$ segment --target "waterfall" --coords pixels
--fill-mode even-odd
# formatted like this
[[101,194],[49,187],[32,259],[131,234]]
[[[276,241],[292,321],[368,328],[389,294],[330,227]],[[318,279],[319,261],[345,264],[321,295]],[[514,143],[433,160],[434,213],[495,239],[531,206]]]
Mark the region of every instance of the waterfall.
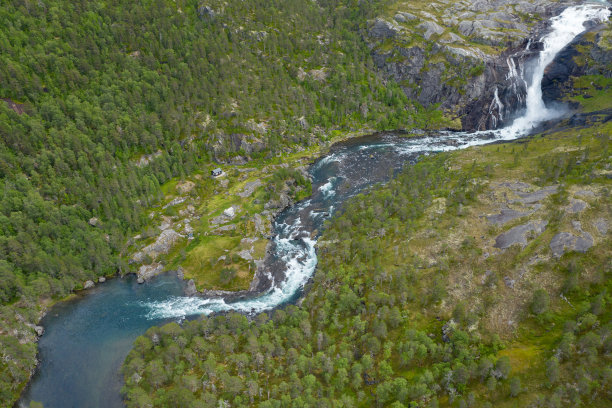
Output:
[[559,117],[563,113],[558,110],[547,108],[542,98],[542,92],[541,85],[546,67],[553,61],[556,55],[578,35],[585,30],[584,23],[588,21],[606,21],[610,15],[610,11],[601,5],[587,4],[588,5],[573,6],[566,9],[558,16],[551,19],[551,32],[542,38],[543,48],[539,55],[530,83],[527,89],[525,114],[514,121],[511,126],[499,130],[503,138],[510,138],[527,133],[541,122]]
[[[541,84],[545,69],[554,59],[556,54],[584,30],[584,22],[591,20],[606,20],[611,12],[601,6],[585,5],[569,7],[560,15],[552,19],[552,31],[542,39],[544,47],[539,56],[536,68],[527,90],[525,115],[515,120],[511,126],[499,130],[467,133],[457,132],[452,134],[441,132],[438,137],[409,138],[365,146],[356,150],[366,155],[352,162],[362,163],[375,169],[381,161],[388,161],[389,157],[371,160],[371,153],[382,147],[393,148],[400,154],[428,154],[432,152],[452,150],[488,143],[494,140],[511,140],[526,134],[539,123],[557,116],[555,111],[547,108],[542,100]],[[284,279],[278,283],[270,276],[273,285],[268,291],[255,298],[230,302],[217,298],[187,297],[183,296],[171,297],[163,301],[147,301],[140,304],[149,311],[147,316],[152,319],[180,317],[199,314],[208,314],[219,311],[260,312],[271,309],[292,299],[304,286],[315,270],[317,263],[317,257],[315,249],[316,239],[311,238],[310,231],[304,227],[298,217],[292,222],[282,225],[281,232],[273,239],[278,250],[277,255],[287,266]],[[337,179],[333,176],[312,190],[324,201],[314,206],[319,209],[328,206],[326,211],[331,213],[334,207],[340,203],[335,197],[337,192],[334,188]],[[489,107],[489,113],[497,124],[497,117],[492,113],[497,109],[499,120],[503,120],[504,107],[496,87],[494,97]],[[509,76],[515,81],[524,81],[522,64],[517,68],[512,56],[507,61],[509,68]],[[346,153],[342,161],[335,153],[318,162],[317,166],[325,166],[335,162],[342,164],[351,161],[346,159]],[[295,211],[299,212],[313,206],[310,199],[296,206]],[[355,174],[362,172],[367,175],[374,170],[351,169],[350,173]],[[355,184],[357,180],[352,180],[351,184]],[[361,150],[368,150],[367,155]],[[525,47],[529,49],[531,42]]]

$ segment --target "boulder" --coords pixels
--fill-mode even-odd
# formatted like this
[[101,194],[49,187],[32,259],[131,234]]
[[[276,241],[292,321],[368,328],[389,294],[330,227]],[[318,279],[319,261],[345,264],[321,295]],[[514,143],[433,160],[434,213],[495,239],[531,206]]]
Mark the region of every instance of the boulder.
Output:
[[99,276],[98,282],[100,283],[104,283],[106,280],[106,278],[102,276],[100,278]]
[[513,220],[530,214],[526,212],[520,212],[515,210],[509,209],[502,209],[499,214],[492,215],[486,217],[489,223],[497,225],[502,225],[508,222]]
[[89,289],[94,287],[95,285],[95,283],[91,280],[86,280],[83,286],[84,289]]
[[373,23],[370,29],[370,36],[374,38],[381,39],[393,38],[397,35],[400,29],[391,23],[379,18]]
[[417,18],[417,16],[407,12],[399,12],[394,16],[394,20],[400,23],[404,23],[418,19]]
[[518,192],[517,195],[521,198],[518,200],[510,201],[513,203],[532,204],[537,203],[541,201],[550,195],[557,192],[559,186],[555,185],[551,185],[543,188],[537,191],[524,193],[525,192]]
[[499,235],[496,239],[494,247],[502,249],[506,249],[515,244],[519,244],[523,247],[527,245],[528,233],[535,234],[535,236],[539,236],[544,231],[548,221],[536,220],[515,227]]
[[566,211],[573,214],[578,213],[579,213],[585,210],[587,206],[587,203],[582,200],[578,199],[570,199],[570,204],[566,207]]
[[153,260],[159,255],[168,253],[171,248],[175,245],[177,241],[184,237],[175,231],[170,228],[163,231],[158,237],[155,242],[144,248],[133,256],[132,260],[136,262],[142,262],[148,254]]
[[217,12],[215,11],[210,7],[206,5],[200,5],[197,10],[200,17],[200,18],[204,18],[213,19],[217,16]]
[[233,206],[231,207],[230,207],[225,210],[224,209],[223,215],[231,219],[235,216],[236,212],[235,208]]
[[432,21],[424,21],[424,22],[418,25],[417,28],[423,31],[425,31],[424,35],[425,39],[429,40],[433,35],[440,35],[444,32],[444,28],[443,28],[436,23]]
[[91,217],[88,222],[90,226],[95,227],[100,227],[101,225],[101,224],[100,220],[96,217]]
[[585,252],[593,246],[593,238],[588,232],[582,232],[582,236],[577,236],[568,232],[562,232],[555,235],[550,242],[550,248],[554,257],[560,257],[567,251]]
[[159,274],[163,272],[163,265],[160,263],[153,263],[149,265],[142,265],[139,269],[137,274],[139,278],[141,278],[146,281]]
[[608,221],[603,218],[599,218],[593,222],[594,225],[597,230],[600,234],[605,236],[607,234],[609,227]]
[[198,292],[195,283],[193,279],[190,279],[187,283],[185,290],[185,295],[188,296],[193,296],[197,294]]

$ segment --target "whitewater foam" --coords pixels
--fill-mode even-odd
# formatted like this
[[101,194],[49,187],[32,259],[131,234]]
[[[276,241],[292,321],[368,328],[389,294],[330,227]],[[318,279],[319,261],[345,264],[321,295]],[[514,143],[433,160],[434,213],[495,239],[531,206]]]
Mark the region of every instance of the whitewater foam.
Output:
[[500,130],[502,139],[516,137],[526,134],[543,121],[554,119],[560,116],[562,112],[553,109],[547,108],[542,98],[542,81],[546,67],[553,61],[556,55],[578,35],[585,30],[584,23],[588,21],[604,21],[608,19],[611,11],[601,5],[587,4],[588,5],[573,6],[566,9],[558,16],[551,19],[551,32],[542,38],[543,48],[539,55],[531,81],[527,89],[526,102],[526,113],[521,117],[516,119],[511,126]]
[[[611,12],[600,5],[571,6],[558,16],[552,19],[552,31],[542,39],[544,48],[539,57],[538,63],[527,92],[527,109],[524,116],[515,120],[511,126],[499,130],[468,133],[464,132],[442,132],[440,136],[407,139],[379,144],[363,146],[359,150],[392,146],[398,154],[426,154],[460,149],[490,143],[494,141],[506,141],[515,139],[526,134],[538,124],[555,117],[556,112],[547,108],[542,100],[541,84],[545,68],[563,47],[584,30],[584,22],[591,20],[603,21],[609,18]],[[299,216],[292,224],[285,224],[281,226],[283,237],[277,236],[274,241],[277,249],[277,254],[286,264],[285,279],[272,285],[268,291],[255,298],[228,303],[222,299],[217,299],[194,297],[171,297],[167,300],[154,302],[142,302],[141,306],[147,310],[146,316],[151,319],[174,318],[224,311],[237,311],[247,313],[256,313],[269,310],[292,299],[302,289],[314,272],[317,264],[317,257],[315,248],[316,240],[310,237],[309,231],[303,230]],[[347,153],[333,153],[317,162],[315,169],[329,163],[342,161]],[[330,180],[318,189],[324,194],[332,194],[333,185]],[[503,108],[496,91],[494,101],[500,113]],[[510,60],[510,75],[518,77],[514,63]],[[300,204],[304,209],[309,201]],[[271,281],[274,276],[268,272]],[[333,205],[328,212],[333,213]]]

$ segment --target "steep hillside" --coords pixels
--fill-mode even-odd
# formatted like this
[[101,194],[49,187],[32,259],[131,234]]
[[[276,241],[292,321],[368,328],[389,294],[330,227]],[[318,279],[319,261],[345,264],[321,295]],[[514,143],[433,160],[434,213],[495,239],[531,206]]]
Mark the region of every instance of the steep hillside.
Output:
[[[612,404],[612,363],[611,262],[610,224],[612,219],[610,137],[612,133],[610,88],[604,73],[594,72],[602,61],[596,48],[605,46],[610,27],[605,26],[565,50],[584,71],[574,70],[561,85],[563,101],[573,101],[579,112],[557,123],[549,123],[547,131],[512,143],[496,144],[423,158],[386,185],[354,198],[329,222],[320,240],[318,268],[305,296],[296,304],[248,319],[241,314],[221,314],[188,323],[154,327],[137,340],[123,368],[128,406],[214,406],[219,405],[277,407],[288,406],[552,407],[573,406],[601,407]],[[582,42],[595,40],[597,46],[581,46]]]
[[610,122],[583,129],[559,130],[516,143],[482,147],[422,160],[385,187],[355,198],[328,226],[321,240],[319,267],[304,302],[250,320],[238,314],[220,315],[179,326],[175,324],[151,329],[138,340],[124,367],[129,406],[162,406],[176,400],[181,405],[212,406],[223,400],[234,406],[410,406],[525,406],[608,405],[612,399],[612,378],[609,367],[612,316],[606,306],[610,299],[610,165]]
[[162,185],[175,177],[184,177],[214,161],[241,163],[253,159],[263,160],[300,146],[316,145],[330,138],[332,129],[341,133],[364,126],[377,129],[410,125],[413,115],[406,109],[407,99],[394,84],[383,84],[371,70],[367,50],[357,33],[377,6],[304,1],[151,1],[137,3],[121,1],[6,1],[0,11],[0,356],[0,406],[14,400],[35,366],[35,339],[42,329],[35,326],[47,305],[102,277],[136,271],[125,259],[127,238],[153,224],[145,211],[165,200]]
[[524,107],[525,79],[527,74],[525,64],[539,50],[538,38],[546,31],[549,18],[558,14],[569,3],[562,1],[510,2],[502,0],[473,0],[457,2],[441,1],[390,2],[378,18],[369,21],[368,39],[376,66],[385,77],[392,78],[399,83],[408,97],[426,107],[437,106],[451,118],[460,119],[462,128],[468,130],[495,129],[511,123],[514,113]]

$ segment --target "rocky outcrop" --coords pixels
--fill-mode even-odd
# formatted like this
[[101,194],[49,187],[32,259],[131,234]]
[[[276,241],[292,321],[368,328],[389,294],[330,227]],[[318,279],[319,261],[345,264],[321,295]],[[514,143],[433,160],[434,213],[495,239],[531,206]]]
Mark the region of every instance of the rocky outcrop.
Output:
[[612,49],[609,49],[604,36],[605,31],[610,31],[609,24],[600,24],[591,28],[584,33],[578,36],[558,54],[554,61],[547,67],[542,82],[543,101],[548,102],[556,102],[565,101],[567,96],[581,91],[573,86],[571,78],[586,75],[602,75],[608,78],[612,78]]
[[523,247],[527,245],[528,241],[528,238],[532,238],[541,234],[544,230],[547,224],[547,221],[537,220],[535,221],[531,221],[525,224],[517,226],[498,236],[494,247],[501,249],[505,249],[515,244],[519,244]]
[[585,252],[592,247],[594,242],[592,236],[587,232],[582,231],[582,236],[578,236],[568,232],[562,232],[555,235],[551,241],[550,246],[553,256],[558,258],[568,251]]
[[[481,130],[498,128],[511,122],[525,105],[526,86],[525,77],[525,62],[538,54],[539,44],[529,38],[539,38],[545,29],[549,17],[559,13],[565,7],[564,1],[556,2],[541,0],[534,2],[523,2],[500,0],[469,0],[465,2],[446,3],[434,2],[427,6],[402,3],[406,10],[402,10],[395,15],[392,22],[379,18],[370,22],[368,36],[375,65],[383,75],[398,82],[408,97],[426,107],[437,104],[451,116],[460,117],[464,130]],[[485,45],[506,49],[500,54]]]
[[164,268],[161,263],[153,263],[149,265],[142,265],[139,269],[137,275],[139,283],[142,283],[163,272]]
[[134,254],[132,258],[132,262],[142,262],[148,255],[151,259],[155,259],[159,255],[168,253],[175,243],[184,237],[171,228],[168,228],[159,235],[155,242],[147,246],[140,251]]

